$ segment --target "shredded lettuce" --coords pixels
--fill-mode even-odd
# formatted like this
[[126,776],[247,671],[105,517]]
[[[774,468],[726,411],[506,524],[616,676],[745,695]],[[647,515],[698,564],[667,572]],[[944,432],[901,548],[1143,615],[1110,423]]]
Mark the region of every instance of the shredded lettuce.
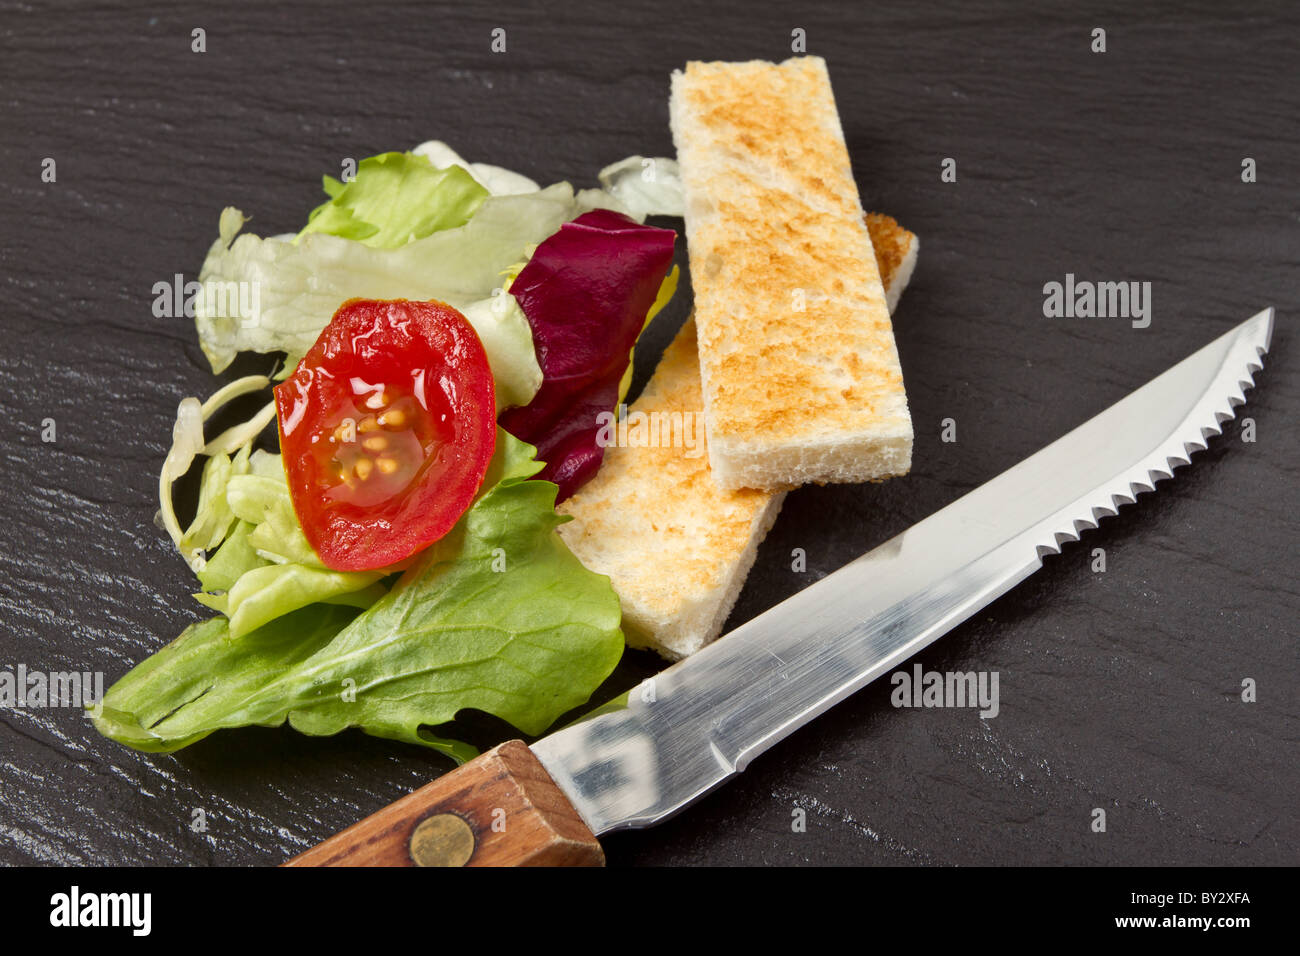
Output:
[[[662,207],[673,205],[673,181],[677,182],[676,191],[680,196],[680,179],[676,161],[671,159],[645,161],[638,155],[611,165],[601,172],[602,189],[582,189],[577,195],[580,212],[603,208],[622,213],[642,223],[648,212],[636,207],[645,205],[650,214],[683,215]],[[515,195],[537,192],[540,188],[535,181],[517,172],[495,165],[468,162],[443,141],[430,140],[414,148],[411,152],[424,157],[438,169],[457,166],[465,170],[494,196]],[[667,181],[658,187],[651,187],[641,193],[647,198],[639,201],[625,181],[624,168],[634,165],[638,172],[645,175],[643,162],[662,163]]]
[[439,299],[469,314],[487,349],[501,408],[529,404],[543,379],[524,316],[510,298],[504,274],[565,222],[594,209],[609,209],[643,222],[646,213],[628,205],[623,197],[637,198],[618,177],[610,181],[621,190],[586,189],[575,192],[567,182],[540,189],[533,180],[501,167],[468,163],[443,142],[431,140],[406,153],[388,153],[362,160],[352,182],[323,178],[328,201],[315,209],[299,236],[260,237],[240,232],[247,218],[233,206],[222,211],[218,234],[199,273],[203,291],[194,304],[200,343],[215,373],[226,369],[239,351],[288,352],[291,367],[310,347],[339,306],[349,298]]
[[227,483],[226,500],[230,511],[237,517],[256,526],[249,541],[264,559],[277,563],[303,563],[322,566],[308,543],[295,514],[287,481],[282,472],[279,476],[261,475],[242,475],[234,477]]
[[[159,519],[188,564],[197,572],[205,563],[204,551],[219,543],[230,523],[222,513],[225,483],[235,471],[236,463],[206,463],[201,487],[199,512],[189,529],[182,531],[176,515],[171,491],[173,483],[186,474],[198,455],[225,456],[252,441],[269,422],[264,409],[248,423],[230,429],[212,443],[204,443],[203,423],[233,399],[265,387],[271,382],[266,376],[253,375],[239,379],[223,387],[202,403],[192,396],[181,401],[173,428],[173,441],[159,475]],[[239,469],[249,460],[245,457],[237,460]],[[237,445],[230,440],[237,437],[241,438]]]
[[[204,445],[202,408],[197,398],[187,397],[179,403],[173,429],[173,440],[160,471],[159,482],[160,517],[164,526],[179,549],[183,534],[172,503],[171,490],[172,484],[189,470],[196,456],[202,453]],[[188,553],[181,551],[190,565],[194,564],[194,551]]]
[[214,455],[229,454],[244,447],[257,438],[268,425],[276,419],[276,411],[274,402],[269,402],[247,421],[231,427],[205,445],[203,451],[204,455]]
[[527,318],[515,297],[508,292],[508,280],[502,276],[502,288],[489,297],[466,304],[460,310],[475,330],[488,357],[494,380],[494,394],[498,410],[528,404],[541,386],[543,376],[529,332],[529,348],[525,349],[519,344],[525,330],[530,328]]
[[226,489],[232,476],[245,472],[248,467],[249,447],[245,446],[233,459],[224,454],[215,454],[207,460],[203,469],[196,517],[177,544],[183,553],[205,552],[215,549],[228,535],[236,519],[226,502]]
[[447,536],[429,548],[386,595],[360,614],[346,605],[311,604],[237,636],[225,617],[196,624],[114,684],[106,694],[94,725],[106,736],[139,750],[168,753],[220,729],[248,725],[275,726],[286,722],[306,734],[331,735],[354,725],[371,734],[430,746],[461,760],[474,756],[474,748],[429,732],[469,707],[493,714],[529,735],[539,734],[570,709],[585,702],[616,665],[623,647],[618,600],[607,578],[585,569],[554,531],[563,519],[554,511],[556,485],[531,479],[540,467],[530,447],[503,434],[489,474],[493,482]]
[[[228,616],[230,636],[239,637],[274,619],[319,601],[338,602],[367,607],[385,593],[376,583],[391,571],[340,574],[324,567],[308,543],[295,514],[280,455],[252,450],[252,443],[275,416],[273,402],[244,424],[234,426],[204,445],[202,424],[231,400],[271,384],[267,376],[249,376],[227,385],[203,403],[189,397],[180,404],[173,442],[160,476],[160,513],[181,554],[199,578],[203,591],[194,596],[203,604]],[[171,488],[199,455],[206,455],[195,518],[182,533],[174,511]],[[210,561],[205,555],[217,549]]]
[[368,588],[382,577],[376,572],[340,572],[298,563],[269,565],[253,569],[243,574],[225,596],[225,608],[220,608],[228,617],[229,636],[233,639],[239,638],[278,618],[309,605],[365,591],[367,599],[360,602],[362,607],[373,601],[373,593]]

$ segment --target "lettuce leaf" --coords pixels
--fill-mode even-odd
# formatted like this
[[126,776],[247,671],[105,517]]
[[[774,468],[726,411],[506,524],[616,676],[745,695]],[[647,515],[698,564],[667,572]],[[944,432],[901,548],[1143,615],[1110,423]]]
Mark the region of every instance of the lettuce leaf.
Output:
[[[159,475],[159,510],[155,519],[167,532],[189,566],[196,571],[201,570],[206,560],[205,551],[217,546],[229,531],[232,519],[226,508],[224,490],[230,476],[248,469],[251,460],[246,448],[274,417],[274,406],[270,405],[270,418],[266,417],[265,409],[251,421],[232,427],[211,442],[204,442],[204,423],[233,399],[265,387],[271,382],[266,376],[252,375],[228,383],[201,404],[196,397],[187,397],[179,403],[172,442]],[[200,500],[196,517],[188,529],[181,530],[171,491],[174,482],[188,472],[195,458],[200,455],[208,456],[201,481]],[[239,452],[232,463],[227,457],[232,452]]]
[[239,638],[286,614],[319,602],[341,603],[364,607],[373,603],[381,595],[370,589],[382,576],[375,572],[341,572],[301,563],[269,564],[242,574],[225,596],[225,608],[220,608],[228,617],[230,637]]
[[224,613],[226,605],[224,595],[246,572],[273,563],[257,554],[257,550],[248,540],[256,524],[237,520],[235,526],[212,558],[196,573],[204,593],[194,595],[200,602]]
[[[503,406],[528,404],[542,379],[527,318],[511,305],[510,292],[503,291],[503,273],[526,256],[528,250],[603,197],[588,191],[576,195],[566,182],[531,194],[488,197],[465,225],[439,231],[396,248],[380,248],[322,232],[310,232],[297,241],[238,233],[245,220],[238,210],[227,209],[222,215],[220,235],[209,251],[199,277],[204,290],[194,304],[201,346],[215,373],[225,369],[239,351],[288,352],[293,361],[310,349],[339,306],[349,298],[438,299],[466,312],[484,344]],[[486,300],[492,308],[475,306]]]
[[454,166],[464,169],[481,185],[493,195],[510,195],[537,192],[540,187],[535,181],[519,173],[493,165],[481,163],[468,163],[446,143],[435,139],[421,144],[413,149],[412,153],[422,156],[438,169]]
[[443,230],[465,225],[489,194],[468,171],[456,165],[437,170],[427,158],[412,153],[390,152],[361,160],[352,181],[345,183],[326,176],[323,183],[330,200],[313,210],[298,238],[313,233],[324,233],[361,242],[370,247],[393,249]]
[[[145,752],[170,752],[197,742],[218,727],[255,724],[263,709],[249,708],[250,719],[241,719],[236,701],[257,695],[277,674],[285,672],[322,650],[358,613],[352,608],[319,604],[278,619],[243,641],[230,638],[226,618],[219,617],[191,625],[175,640],[131,670],[106,692],[96,712],[89,711],[93,724],[103,736]],[[212,692],[220,692],[226,704],[215,708],[205,702]],[[284,722],[272,716],[263,722],[272,726]]]
[[635,155],[601,169],[598,177],[604,189],[622,202],[639,221],[650,215],[683,217],[685,210],[684,189],[677,160],[669,158],[648,158]]
[[538,448],[538,457],[547,463],[541,477],[559,484],[559,500],[565,499],[597,472],[605,451],[598,442],[600,413],[615,410],[632,350],[671,266],[676,235],[673,231],[640,225],[625,215],[599,209],[580,216],[541,243],[510,286],[531,325],[544,380],[535,398],[525,407],[506,410],[498,420],[505,430]]
[[177,543],[183,554],[213,550],[226,538],[236,519],[226,501],[226,492],[231,476],[247,471],[250,446],[246,446],[233,459],[224,454],[216,454],[209,458],[203,467],[196,517]]
[[433,736],[427,728],[451,721],[459,710],[473,708],[493,714],[529,735],[540,734],[565,712],[585,702],[617,664],[623,648],[618,600],[607,578],[587,570],[556,535],[555,484],[531,479],[540,467],[530,447],[503,434],[488,478],[494,481],[448,535],[428,549],[385,596],[365,611],[316,603],[235,638],[223,617],[196,624],[114,684],[91,719],[102,734],[134,748],[154,752],[172,752],[224,727],[290,725],[305,734],[328,735],[356,726],[370,734],[430,746],[463,761],[475,752],[465,744]]
[[241,455],[245,464],[237,474],[221,468],[219,458],[209,459],[218,463],[216,473],[226,472],[223,485],[205,504],[201,490],[200,512],[195,524],[209,524],[214,514],[234,524],[234,531],[198,575],[204,591],[194,596],[204,605],[229,617],[229,636],[238,639],[279,617],[320,601],[335,602],[363,608],[371,605],[385,592],[377,583],[390,571],[337,572],[325,567],[308,543],[295,513],[280,456],[259,451],[253,463],[245,450]]

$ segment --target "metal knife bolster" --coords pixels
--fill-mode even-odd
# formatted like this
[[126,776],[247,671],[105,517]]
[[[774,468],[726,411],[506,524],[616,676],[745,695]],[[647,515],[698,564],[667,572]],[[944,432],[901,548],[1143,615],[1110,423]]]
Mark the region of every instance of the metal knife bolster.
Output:
[[1240,325],[1060,439],[901,534],[631,691],[626,706],[562,729],[533,745],[533,751],[594,833],[652,825],[692,803],[797,728],[911,656],[1035,571],[1043,559],[1186,463],[1242,404],[1270,341],[1274,311],[1269,308]]

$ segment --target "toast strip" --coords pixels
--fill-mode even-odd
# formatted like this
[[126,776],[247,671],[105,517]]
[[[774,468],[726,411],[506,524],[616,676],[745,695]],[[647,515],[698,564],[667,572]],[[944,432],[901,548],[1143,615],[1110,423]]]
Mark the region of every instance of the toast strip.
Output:
[[906,473],[910,466],[913,433],[888,308],[824,60],[798,56],[778,65],[761,61],[692,63],[673,74],[670,115],[686,198],[685,216],[711,465],[715,479],[726,488],[750,487],[776,491],[810,482],[857,482]]
[[[669,660],[681,659],[717,638],[755,560],[758,546],[774,522],[785,494],[746,489],[724,490],[712,479],[708,457],[700,446],[662,446],[658,447],[608,446],[602,466],[595,477],[557,509],[575,519],[557,529],[572,551],[590,569],[609,576],[622,605],[624,634],[630,647],[653,649]],[[627,417],[660,415],[659,439],[663,439],[664,414],[692,418],[703,442],[703,405],[694,321],[689,320],[665,352],[643,394],[632,404]],[[889,301],[896,303],[911,276],[920,241],[888,216],[873,214],[867,217]]]

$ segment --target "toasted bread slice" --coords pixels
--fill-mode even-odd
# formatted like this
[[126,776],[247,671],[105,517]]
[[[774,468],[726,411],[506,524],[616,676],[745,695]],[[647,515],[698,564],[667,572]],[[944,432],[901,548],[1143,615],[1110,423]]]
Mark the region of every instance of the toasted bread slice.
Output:
[[[609,575],[622,606],[624,632],[630,647],[651,648],[672,661],[695,652],[718,636],[755,560],[758,546],[774,522],[785,494],[746,489],[724,490],[712,479],[707,455],[694,438],[703,439],[703,404],[694,321],[689,320],[666,351],[644,391],[627,416],[659,414],[661,440],[665,416],[693,416],[695,434],[688,429],[681,444],[656,447],[609,446],[597,475],[557,509],[575,520],[558,527],[563,540],[589,569]],[[879,269],[891,302],[896,302],[910,278],[919,245],[918,239],[887,216],[873,214],[867,219],[879,258]]]
[[919,241],[915,235],[902,227],[890,216],[879,213],[867,213],[865,218],[891,317],[903,292],[910,282],[917,261],[919,250]]
[[784,62],[692,63],[673,74],[670,113],[686,200],[685,216],[711,465],[715,479],[726,488],[749,487],[778,490],[810,482],[856,482],[906,473],[910,467],[913,432],[888,308],[824,60],[801,56]]

